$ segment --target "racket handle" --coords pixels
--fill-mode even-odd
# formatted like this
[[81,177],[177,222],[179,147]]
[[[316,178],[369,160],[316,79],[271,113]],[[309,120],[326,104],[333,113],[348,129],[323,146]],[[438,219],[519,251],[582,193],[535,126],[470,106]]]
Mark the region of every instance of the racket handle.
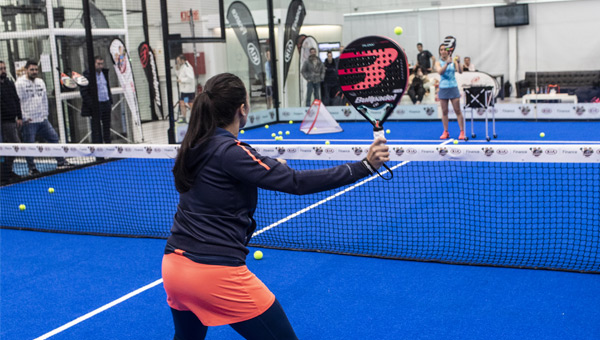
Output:
[[382,128],[376,129],[378,128],[374,128],[373,132],[374,140],[375,140],[379,137],[384,137],[385,139],[385,132]]

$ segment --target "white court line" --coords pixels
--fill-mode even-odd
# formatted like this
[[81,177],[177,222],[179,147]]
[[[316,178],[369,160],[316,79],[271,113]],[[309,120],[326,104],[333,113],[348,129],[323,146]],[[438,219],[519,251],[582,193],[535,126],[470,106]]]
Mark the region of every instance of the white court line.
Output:
[[[41,336],[33,340],[42,340],[47,339],[92,317],[126,300],[162,283],[163,279],[161,278],[128,294],[105,305],[76,319]],[[333,195],[326,198],[280,220],[254,233],[253,236],[258,235],[292,219],[308,211],[358,187],[377,178],[379,175],[374,175],[366,179]],[[405,161],[391,168],[393,170],[410,162],[411,161]],[[450,139],[440,145],[444,145],[453,141],[453,139]],[[380,173],[385,175],[388,171],[386,170]]]
[[[264,232],[269,230],[292,219],[317,207],[329,201],[371,181],[377,178],[379,175],[372,175],[372,176],[356,184],[336,193],[335,194],[315,203],[296,212],[260,230],[253,233],[252,237],[259,235]],[[392,167],[390,170],[393,170],[401,166],[407,165],[410,161],[405,161]],[[455,139],[450,139],[440,144],[443,145],[448,144]],[[380,174],[382,175],[386,174],[388,171],[387,169]]]
[[108,309],[120,303],[153,287],[162,283],[163,282],[162,278],[155,281],[132,292],[125,295],[120,298],[109,303],[74,320],[41,336],[34,340],[40,340],[47,339],[71,327]]

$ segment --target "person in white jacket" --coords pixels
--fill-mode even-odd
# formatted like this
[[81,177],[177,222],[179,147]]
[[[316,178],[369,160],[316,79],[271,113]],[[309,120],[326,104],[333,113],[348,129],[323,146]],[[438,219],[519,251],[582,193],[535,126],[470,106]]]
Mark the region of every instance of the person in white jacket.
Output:
[[[25,143],[34,143],[38,137],[50,143],[58,143],[59,139],[58,135],[48,120],[49,110],[46,87],[44,81],[38,77],[38,63],[29,59],[25,65],[26,75],[19,77],[15,84],[21,107],[23,121],[22,132],[22,141]],[[32,157],[26,157],[30,175],[35,175],[39,173]],[[57,157],[57,165],[59,168],[71,165],[62,157]]]
[[187,105],[189,105],[191,112],[196,91],[196,81],[193,67],[190,64],[186,59],[184,55],[181,55],[176,58],[176,71],[180,94],[180,99],[179,104],[181,115],[180,122],[186,122]]

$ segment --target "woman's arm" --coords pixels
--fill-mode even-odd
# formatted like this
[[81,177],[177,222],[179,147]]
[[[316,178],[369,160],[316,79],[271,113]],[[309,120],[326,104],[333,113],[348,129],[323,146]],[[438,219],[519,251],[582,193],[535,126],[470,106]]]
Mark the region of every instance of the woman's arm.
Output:
[[373,173],[372,168],[379,168],[383,162],[389,160],[388,147],[379,140],[372,145],[366,158],[368,163],[364,161],[344,164],[334,167],[315,170],[295,170],[289,167],[285,162],[258,154],[253,148],[246,144],[239,142],[229,147],[223,154],[222,165],[225,172],[240,181],[252,184],[264,189],[284,192],[299,195],[308,194],[337,188],[354,182]]

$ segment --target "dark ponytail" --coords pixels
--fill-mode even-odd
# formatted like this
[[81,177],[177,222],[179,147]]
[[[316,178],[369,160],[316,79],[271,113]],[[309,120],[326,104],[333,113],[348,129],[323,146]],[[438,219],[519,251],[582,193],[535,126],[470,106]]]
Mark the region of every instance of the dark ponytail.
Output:
[[189,191],[194,181],[194,171],[187,166],[188,163],[187,156],[191,147],[203,148],[208,139],[213,136],[217,127],[224,127],[232,123],[238,108],[247,101],[247,93],[244,85],[240,78],[230,73],[223,73],[210,78],[206,83],[203,92],[194,99],[192,111],[188,129],[180,147],[173,170],[176,189],[181,193]]

